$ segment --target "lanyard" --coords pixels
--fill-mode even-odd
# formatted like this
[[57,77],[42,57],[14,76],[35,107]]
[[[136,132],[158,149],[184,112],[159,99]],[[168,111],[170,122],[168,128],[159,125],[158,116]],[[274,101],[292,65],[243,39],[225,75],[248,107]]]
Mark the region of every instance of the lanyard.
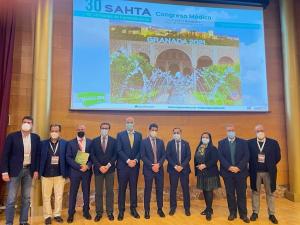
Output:
[[257,139],[257,144],[260,151],[261,152],[262,152],[266,142],[266,140],[265,138],[261,147],[258,140]]
[[55,155],[58,149],[59,142],[58,141],[55,147],[55,149],[53,149],[53,145],[52,147],[51,142],[49,142],[51,149],[54,154]]

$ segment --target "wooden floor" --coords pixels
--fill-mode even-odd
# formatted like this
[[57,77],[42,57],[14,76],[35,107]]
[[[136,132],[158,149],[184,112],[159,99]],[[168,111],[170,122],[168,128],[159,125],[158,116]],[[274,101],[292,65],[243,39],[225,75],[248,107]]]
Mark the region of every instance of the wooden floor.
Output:
[[[227,220],[227,216],[228,212],[226,202],[225,200],[218,200],[214,201],[214,212],[213,219],[209,222],[206,221],[204,217],[200,215],[200,210],[202,210],[204,206],[204,202],[199,200],[200,201],[192,201],[191,205],[191,216],[189,217],[185,216],[181,201],[178,203],[178,207],[175,216],[168,216],[169,208],[168,209],[169,204],[165,202],[164,210],[166,217],[161,219],[156,213],[155,204],[152,204],[151,218],[148,220],[143,219],[143,214],[144,214],[141,203],[137,211],[141,214],[141,219],[135,219],[129,215],[128,209],[126,209],[124,221],[120,222],[117,219],[117,210],[115,210],[115,220],[111,222],[107,219],[106,215],[97,223],[83,219],[82,214],[80,209],[78,209],[73,222],[74,225],[84,225],[103,224],[107,225],[111,224],[138,225],[148,224],[171,225],[195,225],[199,224],[204,225],[204,224],[217,225],[236,225],[245,224],[239,218],[232,222]],[[276,199],[276,215],[279,221],[279,224],[296,225],[300,225],[300,203],[296,203],[283,199]],[[265,201],[266,200],[262,199],[261,206],[261,211],[259,218],[256,222],[251,222],[252,224],[263,225],[272,224],[268,219]],[[32,217],[30,223],[32,225],[42,225],[44,222],[42,217]],[[67,210],[63,210],[63,217],[66,225]],[[1,225],[5,224],[3,213],[0,217],[0,223]],[[91,213],[94,219],[95,212],[92,208]],[[18,224],[18,218],[15,219],[15,224]],[[250,201],[247,208],[251,209]],[[52,224],[57,224],[59,223],[52,222]],[[250,209],[249,214],[253,212]]]

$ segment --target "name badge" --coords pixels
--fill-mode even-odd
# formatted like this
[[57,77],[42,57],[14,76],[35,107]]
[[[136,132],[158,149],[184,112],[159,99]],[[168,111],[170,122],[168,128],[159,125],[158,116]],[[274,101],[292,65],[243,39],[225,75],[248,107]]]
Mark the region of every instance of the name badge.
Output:
[[51,165],[58,165],[59,161],[59,156],[52,156],[51,161]]
[[25,153],[24,156],[24,160],[23,164],[27,165],[30,164],[31,164],[30,160],[31,162],[30,153]]
[[265,154],[258,154],[258,162],[261,163],[265,163]]

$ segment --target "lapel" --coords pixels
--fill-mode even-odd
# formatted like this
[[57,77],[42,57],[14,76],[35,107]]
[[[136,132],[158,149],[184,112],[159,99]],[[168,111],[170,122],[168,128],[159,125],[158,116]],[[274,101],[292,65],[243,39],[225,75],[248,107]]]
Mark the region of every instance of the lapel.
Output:
[[104,154],[107,154],[109,150],[111,144],[109,135],[107,138],[107,143],[105,153],[103,150]]
[[[125,139],[126,145],[128,145],[130,149],[132,149],[130,143],[129,136],[127,131],[125,131]],[[135,143],[135,137],[136,137],[134,132],[134,140],[133,147]]]
[[225,143],[225,153],[227,157],[230,161],[231,163],[231,155],[229,145],[229,141],[227,137],[225,140],[226,145]]
[[19,130],[18,137],[20,144],[22,152],[23,156],[24,154],[24,145],[22,136],[22,132],[20,131]]
[[240,147],[240,142],[238,138],[237,137],[235,141],[236,141],[235,157],[235,161],[237,164],[238,160],[238,155],[240,150],[239,145]]
[[[154,159],[154,155],[152,145],[150,138],[149,136],[146,141],[148,142],[149,150],[152,157],[152,159]],[[157,139],[156,141],[156,147],[157,145]]]

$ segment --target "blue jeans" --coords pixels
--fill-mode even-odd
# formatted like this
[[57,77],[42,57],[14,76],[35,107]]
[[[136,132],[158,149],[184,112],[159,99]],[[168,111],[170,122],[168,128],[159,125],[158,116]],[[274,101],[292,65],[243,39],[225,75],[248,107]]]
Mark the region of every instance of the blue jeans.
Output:
[[5,213],[6,217],[6,225],[13,225],[15,210],[15,205],[16,199],[20,185],[21,185],[21,202],[20,219],[20,223],[24,223],[28,222],[28,213],[30,205],[30,197],[32,182],[32,178],[30,174],[30,170],[28,168],[24,168],[17,177],[11,177],[9,182],[7,183],[8,193],[6,207]]

